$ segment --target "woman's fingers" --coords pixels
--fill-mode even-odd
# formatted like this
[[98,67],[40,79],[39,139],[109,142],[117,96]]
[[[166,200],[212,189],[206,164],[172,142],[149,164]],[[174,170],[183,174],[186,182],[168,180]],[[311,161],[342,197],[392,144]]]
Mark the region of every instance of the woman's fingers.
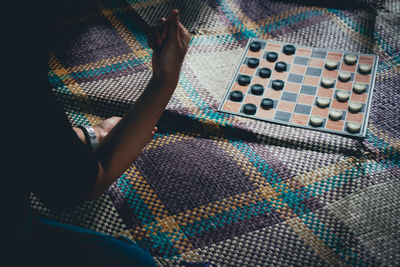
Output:
[[150,33],[147,38],[149,47],[153,49],[154,48],[157,46],[161,46],[166,37],[166,19],[164,18],[160,18],[157,23],[157,24],[151,27],[150,32]]
[[179,39],[179,23],[179,13],[177,9],[174,9],[173,11],[172,9],[167,19],[168,27],[168,39],[173,41]]
[[191,35],[189,31],[179,22],[178,25],[178,27],[180,39],[186,47],[188,46],[191,39]]
[[162,18],[159,19],[157,24],[155,28],[155,34],[156,44],[159,46],[161,46],[165,38],[163,33],[164,29],[166,26],[166,19],[162,17]]

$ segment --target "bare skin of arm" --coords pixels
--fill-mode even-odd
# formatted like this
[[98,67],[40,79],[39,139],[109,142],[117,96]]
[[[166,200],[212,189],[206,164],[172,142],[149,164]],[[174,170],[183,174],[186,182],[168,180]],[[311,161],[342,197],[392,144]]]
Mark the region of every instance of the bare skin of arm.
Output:
[[[177,10],[172,10],[167,19],[161,18],[158,24],[153,30],[149,40],[149,44],[153,51],[152,65],[153,69],[153,76],[142,95],[123,118],[113,117],[106,120],[94,127],[98,134],[100,143],[98,147],[95,151],[99,160],[98,165],[99,169],[96,183],[89,198],[92,199],[101,195],[136,159],[144,147],[151,139],[155,131],[155,125],[161,116],[173,93],[178,83],[180,72],[185,55],[187,51],[190,39],[190,34],[179,21],[179,14]],[[79,127],[74,129],[78,136],[83,140],[85,139]]]

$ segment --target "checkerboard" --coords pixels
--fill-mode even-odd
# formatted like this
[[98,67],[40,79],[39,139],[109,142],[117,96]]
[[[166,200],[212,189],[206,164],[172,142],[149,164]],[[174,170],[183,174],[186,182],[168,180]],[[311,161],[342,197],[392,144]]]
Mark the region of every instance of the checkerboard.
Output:
[[[252,38],[247,45],[240,63],[219,107],[219,111],[265,121],[327,132],[355,137],[365,137],[377,66],[378,59],[376,55],[309,47]],[[344,101],[336,96],[341,91],[349,92],[349,98]],[[352,65],[345,61],[346,55],[354,55],[357,59]],[[261,104],[265,97],[274,103],[268,108],[264,108]],[[318,98],[329,99],[329,105],[322,107],[317,102]],[[343,113],[340,119],[331,117],[330,114],[333,109]],[[333,85],[328,87],[322,84],[323,77],[333,80]],[[339,78],[339,74],[345,72],[352,75],[348,81]],[[277,62],[285,62],[286,70],[276,70]],[[273,88],[273,82],[279,80],[284,83],[283,88]],[[362,107],[357,111],[349,110],[349,102]],[[322,122],[319,126],[310,122],[313,117],[319,117]],[[360,71],[360,65],[367,65],[372,69],[366,73]],[[238,91],[244,96],[238,99],[234,99],[231,92]],[[349,123],[358,124],[361,128],[355,131],[349,128]],[[248,112],[244,109],[246,104],[254,104],[252,112]],[[365,88],[361,93],[353,88],[356,84],[361,85]],[[338,63],[335,67],[330,69],[327,65],[328,61]],[[295,49],[288,52],[283,50],[288,45]],[[276,59],[266,58],[269,53],[275,54]],[[257,85],[259,90],[253,91],[253,85]]]

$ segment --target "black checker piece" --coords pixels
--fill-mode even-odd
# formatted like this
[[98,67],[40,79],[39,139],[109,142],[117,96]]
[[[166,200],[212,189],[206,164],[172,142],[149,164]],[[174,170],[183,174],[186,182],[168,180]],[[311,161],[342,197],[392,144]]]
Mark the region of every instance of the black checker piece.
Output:
[[251,79],[250,76],[246,75],[240,75],[238,79],[238,83],[243,86],[247,85],[249,84]]
[[283,72],[287,70],[287,64],[284,62],[277,62],[275,65],[275,70],[279,72]]
[[256,41],[253,41],[250,45],[250,49],[251,51],[256,52],[260,50],[261,49],[261,45],[260,42]]
[[259,76],[262,78],[269,78],[271,75],[271,69],[267,68],[263,68],[259,69]]
[[247,64],[250,68],[256,68],[259,64],[259,59],[255,58],[249,58]]
[[279,80],[273,80],[271,85],[272,89],[278,90],[282,90],[284,86],[284,81],[277,79]]
[[289,45],[285,45],[283,48],[283,53],[287,55],[293,55],[295,53],[296,49],[293,45],[287,44]]
[[261,108],[265,109],[269,109],[273,108],[274,103],[272,99],[270,98],[263,98],[261,102]]
[[243,93],[240,91],[232,91],[230,94],[230,100],[237,102],[241,102],[243,99]]
[[264,87],[260,84],[256,84],[252,85],[250,89],[251,89],[251,93],[255,95],[262,95],[264,91]]
[[278,54],[275,52],[268,52],[266,55],[266,60],[270,62],[275,62],[278,58]]
[[257,109],[256,105],[250,103],[243,105],[243,113],[247,114],[248,115],[254,115],[256,113]]

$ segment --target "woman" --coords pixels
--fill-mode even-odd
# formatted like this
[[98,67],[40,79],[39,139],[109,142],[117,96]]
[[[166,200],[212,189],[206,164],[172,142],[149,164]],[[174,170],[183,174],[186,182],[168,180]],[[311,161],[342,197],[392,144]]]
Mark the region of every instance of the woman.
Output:
[[[149,37],[149,44],[153,51],[152,65],[153,75],[143,94],[123,118],[112,117],[91,128],[72,128],[62,108],[52,96],[47,79],[47,59],[41,45],[36,39],[47,38],[42,28],[48,21],[42,19],[39,13],[32,12],[28,1],[21,6],[26,10],[22,18],[9,33],[11,55],[6,57],[8,78],[11,82],[12,90],[4,99],[14,103],[18,100],[19,105],[12,105],[7,109],[15,111],[8,121],[2,122],[7,125],[6,138],[6,150],[2,150],[7,156],[5,182],[5,195],[8,201],[3,211],[7,218],[3,229],[7,229],[3,240],[8,249],[7,254],[12,257],[12,267],[28,263],[32,266],[40,265],[65,266],[151,266],[155,264],[150,254],[132,242],[97,233],[78,227],[60,224],[51,220],[32,215],[29,199],[30,192],[34,192],[51,208],[61,210],[72,208],[86,200],[98,197],[133,163],[141,151],[154,134],[156,124],[178,84],[180,71],[190,40],[190,33],[180,24],[178,10],[172,10],[167,18],[161,18]],[[18,80],[15,68],[27,68],[25,81]],[[95,149],[87,145],[99,143]],[[21,48],[22,54],[16,53]],[[20,66],[22,59],[25,65]]]

